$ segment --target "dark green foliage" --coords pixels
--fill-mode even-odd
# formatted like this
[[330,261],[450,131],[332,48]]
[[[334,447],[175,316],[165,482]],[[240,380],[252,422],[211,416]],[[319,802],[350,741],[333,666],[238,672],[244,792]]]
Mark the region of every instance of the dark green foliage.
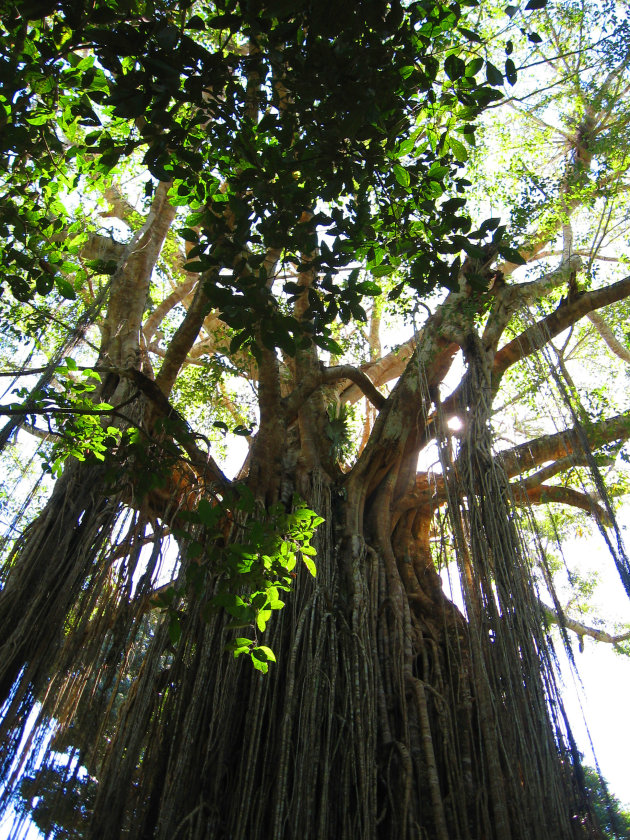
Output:
[[[471,143],[474,120],[484,106],[502,95],[489,86],[502,84],[502,73],[486,61],[487,85],[477,78],[485,64],[472,50],[479,40],[458,4],[364,0],[329,13],[324,4],[238,2],[231,0],[198,7],[103,1],[91,4],[9,3],[0,35],[0,66],[5,122],[0,170],[8,188],[0,215],[4,280],[19,301],[56,291],[70,299],[87,280],[86,268],[76,261],[78,243],[61,196],[82,183],[94,185],[132,156],[140,156],[155,179],[173,182],[173,202],[190,210],[183,236],[193,243],[187,269],[206,272],[208,299],[235,333],[232,350],[251,342],[253,326],[263,320],[262,344],[292,353],[312,341],[334,351],[329,324],[332,305],[343,322],[365,319],[361,298],[379,293],[375,284],[343,283],[344,272],[362,259],[376,277],[412,267],[409,281],[414,288],[453,287],[471,224],[453,195],[467,188],[458,170],[468,153],[456,133]],[[318,271],[309,300],[314,318],[308,329],[282,312],[266,284],[265,250],[277,247],[283,259]],[[282,290],[290,303],[298,291],[289,280]],[[513,84],[516,70],[506,64],[507,79]],[[87,263],[97,273],[110,269]]]

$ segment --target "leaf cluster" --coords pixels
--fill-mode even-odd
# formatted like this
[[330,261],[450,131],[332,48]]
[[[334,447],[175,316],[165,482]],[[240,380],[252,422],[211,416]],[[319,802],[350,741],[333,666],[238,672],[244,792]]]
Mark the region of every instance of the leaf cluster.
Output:
[[[280,502],[265,511],[256,502],[247,485],[236,485],[231,493],[213,502],[201,498],[195,510],[180,515],[188,524],[188,528],[175,530],[175,535],[185,546],[187,561],[184,584],[170,587],[155,598],[155,604],[169,614],[169,633],[173,644],[177,644],[181,635],[182,603],[185,598],[204,598],[202,614],[208,622],[220,607],[231,617],[225,628],[231,630],[253,629],[254,638],[239,636],[228,642],[225,647],[237,657],[246,653],[257,670],[267,673],[269,661],[276,661],[272,649],[258,643],[258,632],[263,633],[273,612],[285,606],[280,593],[290,591],[297,574],[295,570],[299,558],[313,577],[317,574],[314,559],[316,551],[311,542],[316,529],[324,520],[296,497],[289,512]],[[205,591],[209,577],[219,580],[212,594]],[[240,534],[239,539],[226,538],[232,528]]]
[[35,426],[38,416],[45,416],[50,435],[55,440],[50,450],[41,450],[44,470],[57,478],[61,475],[65,461],[69,456],[84,462],[89,456],[104,462],[107,453],[121,440],[121,430],[110,424],[103,423],[103,416],[114,413],[114,407],[108,403],[94,400],[92,395],[97,391],[101,378],[97,371],[89,369],[79,370],[75,360],[68,356],[56,369],[53,384],[31,391],[27,388],[16,388],[13,393],[24,401],[20,404],[13,404],[8,407],[24,413],[24,417]]
[[[482,39],[475,31],[464,4],[362,0],[330,15],[319,4],[223,0],[201,7],[98,0],[90,5],[32,1],[10,6],[0,41],[5,133],[0,155],[8,191],[4,222],[9,285],[19,300],[54,289],[71,298],[87,277],[75,260],[73,284],[66,279],[72,271],[62,234],[69,221],[58,197],[76,189],[80,181],[92,186],[129,160],[141,161],[154,179],[172,182],[171,201],[189,212],[181,235],[192,244],[187,270],[203,272],[208,300],[235,334],[231,350],[257,342],[292,353],[311,343],[337,353],[330,325],[336,319],[365,321],[363,298],[381,294],[379,284],[353,274],[358,260],[378,279],[399,270],[417,292],[456,285],[462,247],[476,247],[461,195],[469,185],[460,171],[474,137],[474,121],[485,106],[499,98],[500,71],[477,53]],[[308,293],[309,317],[299,322],[279,306],[278,290],[289,303],[302,293],[290,278],[273,292],[265,259],[270,249],[314,278]]]

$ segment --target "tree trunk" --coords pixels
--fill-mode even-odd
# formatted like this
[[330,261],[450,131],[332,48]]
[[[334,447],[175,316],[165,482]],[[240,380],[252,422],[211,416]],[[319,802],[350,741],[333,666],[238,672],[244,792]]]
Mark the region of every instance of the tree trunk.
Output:
[[[278,434],[271,433],[268,454],[259,447],[250,470],[251,493],[269,505],[292,486],[326,522],[316,532],[317,578],[299,570],[285,608],[271,622],[263,640],[278,657],[267,676],[257,673],[246,658],[234,659],[223,647],[235,634],[222,613],[206,609],[218,583],[208,573],[204,595],[186,600],[180,639],[173,645],[167,615],[159,622],[139,672],[121,708],[94,688],[105,678],[110,689],[128,676],[128,652],[146,636],[146,598],[129,598],[138,557],[143,513],[122,529],[133,560],[116,572],[113,527],[123,508],[103,488],[104,468],[71,467],[18,551],[21,559],[1,596],[8,629],[4,676],[7,692],[14,686],[4,724],[15,749],[27,711],[36,699],[44,699],[44,715],[68,725],[88,714],[102,721],[94,746],[81,744],[86,765],[95,769],[99,788],[86,838],[97,840],[126,837],[220,840],[429,837],[439,840],[568,840],[597,837],[571,768],[579,760],[567,730],[532,581],[513,520],[506,474],[492,455],[487,403],[490,363],[472,336],[468,345],[467,432],[457,461],[451,464],[445,449],[443,471],[464,595],[463,613],[445,597],[429,543],[436,497],[409,509],[396,507],[416,478],[417,407],[433,372],[442,377],[453,346],[426,328],[424,342],[383,408],[357,465],[348,476],[279,451]],[[178,582],[185,588],[190,565],[183,542]],[[319,426],[305,418],[316,451],[322,451]],[[158,537],[145,583],[152,577],[160,550]],[[269,384],[270,419],[278,424],[271,403],[278,396]],[[240,540],[238,524],[232,525],[227,539]],[[316,412],[316,403],[308,399],[301,411]],[[300,447],[294,432],[283,445]]]
[[[398,526],[394,560],[358,533],[343,539],[347,512],[354,500],[318,470],[295,480],[326,520],[317,532],[317,579],[300,572],[288,604],[264,636],[279,660],[266,677],[222,651],[230,634],[221,615],[202,621],[203,602],[193,600],[180,641],[173,651],[165,623],[157,632],[100,773],[99,791],[88,837],[199,838],[401,838],[434,837],[442,840],[513,837],[519,840],[595,837],[596,832],[580,822],[580,804],[573,788],[568,758],[558,753],[563,736],[550,725],[537,677],[522,677],[527,664],[517,652],[515,662],[500,655],[513,654],[514,629],[493,624],[493,636],[479,637],[480,623],[466,619],[444,595],[427,547],[430,516]],[[167,660],[169,676],[155,690]]]

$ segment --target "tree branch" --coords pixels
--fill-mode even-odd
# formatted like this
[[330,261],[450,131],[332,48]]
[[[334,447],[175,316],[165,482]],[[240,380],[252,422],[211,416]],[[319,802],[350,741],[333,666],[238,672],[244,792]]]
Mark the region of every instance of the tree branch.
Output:
[[159,416],[165,417],[175,423],[176,429],[174,436],[186,452],[192,465],[204,477],[224,487],[230,486],[230,482],[208,452],[207,454],[194,443],[195,435],[186,421],[181,415],[170,403],[156,381],[152,380],[136,369],[129,369],[120,372],[120,375],[130,378],[136,386],[151,402],[158,410]]
[[149,343],[164,318],[171,310],[185,299],[192,291],[194,286],[199,280],[199,274],[188,274],[185,280],[176,287],[156,308],[148,317],[145,322],[143,329],[145,340]]
[[155,382],[165,395],[170,394],[176,379],[189,353],[199,334],[208,310],[208,301],[204,286],[215,273],[215,269],[202,275],[198,284],[192,301],[182,322],[175,333],[166,351],[163,362],[157,375]]
[[101,217],[106,218],[116,218],[132,226],[131,219],[135,216],[141,219],[141,215],[136,209],[122,194],[117,185],[112,185],[104,191],[104,196],[110,205],[110,209],[100,213]]
[[550,502],[567,505],[578,508],[600,519],[603,524],[610,525],[610,518],[607,512],[587,494],[576,490],[572,488],[559,485],[548,485],[542,484],[538,486],[526,487],[519,483],[511,484],[514,502],[517,506],[544,505]]
[[[421,341],[423,331],[419,333],[384,356],[372,362],[367,363],[361,366],[360,371],[368,375],[372,384],[377,388],[400,376],[412,355],[417,343]],[[342,402],[355,403],[365,395],[362,389],[355,383],[346,385],[341,381],[342,389],[339,396]]]
[[501,377],[507,368],[541,348],[553,338],[593,310],[606,306],[630,296],[630,275],[622,280],[606,288],[580,294],[572,301],[567,301],[559,306],[555,311],[522,333],[499,350],[495,357],[493,368],[493,384],[496,388]]
[[[547,500],[570,504],[580,501],[576,506],[593,513],[593,502],[587,509],[582,503],[584,498],[571,497],[567,494],[562,498],[564,488],[553,485],[543,485],[543,482],[562,472],[586,463],[578,433],[575,429],[540,437],[496,454],[495,458],[500,463],[510,480],[548,462],[552,462],[534,474],[511,485],[517,498],[518,494],[532,492],[532,503],[542,503]],[[428,505],[436,508],[447,500],[446,485],[442,475],[431,475],[423,472],[417,474],[414,488],[397,502],[396,510],[400,512],[416,507]],[[630,437],[630,411],[585,427],[584,431],[593,449],[618,440],[624,440]],[[534,501],[538,487],[545,487],[539,493],[548,492],[547,498],[539,502]],[[607,520],[607,516],[598,508],[598,512]]]
[[535,473],[520,481],[521,486],[527,488],[538,486],[549,479],[576,466],[586,466],[588,462],[585,455],[578,453],[573,454],[559,459],[544,467]]
[[557,613],[542,602],[538,602],[545,618],[549,623],[564,627],[569,630],[576,633],[580,638],[588,636],[598,641],[614,645],[630,639],[630,631],[620,634],[614,635],[606,631],[593,628],[563,614],[560,618]]
[[[510,479],[550,461],[557,461],[573,455],[581,453],[582,449],[578,433],[574,428],[553,434],[545,435],[499,453],[497,456]],[[595,449],[609,443],[630,438],[630,411],[599,422],[587,425],[583,429],[591,447]]]
[[591,312],[587,316],[596,329],[598,333],[612,352],[626,363],[630,363],[630,351],[616,338],[612,329],[603,317],[599,313]]
[[361,395],[367,397],[378,410],[382,408],[387,398],[379,392],[365,372],[351,365],[338,365],[327,368],[321,368],[303,379],[300,383],[285,399],[285,404],[287,415],[287,420],[290,424],[295,418],[300,408],[304,403],[315,391],[320,385],[333,383],[342,380],[351,380],[360,391]]
[[[624,261],[619,257],[612,257],[610,256],[593,254],[591,249],[576,249],[571,252],[575,255],[601,261],[618,263]],[[538,260],[556,256],[562,256],[563,251],[557,250],[550,250],[546,251],[541,251],[531,260]]]
[[386,397],[379,392],[368,375],[363,371],[351,365],[337,365],[323,370],[323,382],[328,383],[338,381],[341,379],[348,379],[355,384],[377,409],[381,409],[385,403]]

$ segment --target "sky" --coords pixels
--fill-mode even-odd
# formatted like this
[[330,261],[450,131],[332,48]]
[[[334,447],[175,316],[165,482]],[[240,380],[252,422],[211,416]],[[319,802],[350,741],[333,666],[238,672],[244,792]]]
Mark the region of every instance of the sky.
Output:
[[[630,773],[628,769],[628,757],[630,753],[630,728],[627,724],[630,699],[630,658],[617,655],[610,646],[586,639],[583,653],[576,653],[577,666],[584,686],[584,715],[603,777],[607,780],[611,792],[630,810]],[[589,744],[586,729],[581,720],[580,704],[575,700],[575,690],[569,683],[563,697],[579,748],[585,755],[584,762],[593,766],[593,762],[589,757]]]
[[[602,774],[609,784],[609,789],[630,811],[630,773],[628,769],[628,757],[630,753],[630,727],[627,722],[630,703],[630,657],[617,654],[611,646],[586,637],[582,654],[574,645],[576,664],[584,688],[573,684],[568,663],[565,657],[563,671],[566,688],[563,697],[579,748],[585,753],[585,763],[594,765],[590,757],[588,727]],[[601,582],[593,596],[596,612],[605,622],[604,629],[610,629],[614,620],[630,624],[630,603],[600,535],[591,538],[568,540],[563,547],[566,556],[575,558],[582,574],[592,570],[599,572]],[[620,511],[620,523],[622,530],[626,530],[626,543],[630,542],[627,528],[630,524],[630,511],[627,503]],[[583,715],[577,695],[582,692]],[[584,623],[596,626],[592,620],[585,618]]]

